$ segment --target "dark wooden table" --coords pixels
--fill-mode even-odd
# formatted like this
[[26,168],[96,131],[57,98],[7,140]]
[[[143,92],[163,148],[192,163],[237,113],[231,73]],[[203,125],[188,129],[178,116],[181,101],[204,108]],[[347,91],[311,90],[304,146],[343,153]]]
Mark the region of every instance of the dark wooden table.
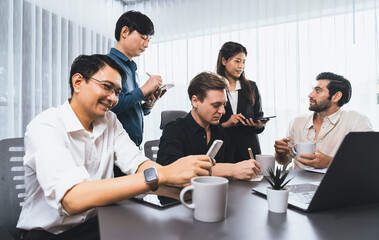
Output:
[[[256,185],[263,186],[267,185],[266,181],[260,182],[230,181],[229,186],[227,217],[224,221],[216,223],[205,223],[194,220],[192,211],[186,208],[180,204],[163,210],[143,205],[130,200],[124,201],[117,204],[98,208],[99,222],[102,240],[133,239],[163,239],[167,240],[174,239],[236,239],[240,240],[245,239],[341,239],[379,239],[379,203],[312,213],[305,213],[290,207],[286,214],[269,213],[266,198],[251,192],[251,188]],[[323,174],[300,171],[292,171],[292,174],[297,176],[290,183],[316,182],[322,180]]]

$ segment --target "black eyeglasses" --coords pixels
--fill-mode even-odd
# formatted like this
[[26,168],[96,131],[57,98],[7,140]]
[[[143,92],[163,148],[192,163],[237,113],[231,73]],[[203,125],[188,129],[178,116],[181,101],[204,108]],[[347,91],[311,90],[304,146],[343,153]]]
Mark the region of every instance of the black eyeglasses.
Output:
[[89,79],[95,80],[97,82],[101,85],[102,85],[105,91],[108,95],[110,95],[114,93],[117,98],[120,96],[121,92],[121,90],[115,89],[109,84],[103,82],[92,77],[89,77]]

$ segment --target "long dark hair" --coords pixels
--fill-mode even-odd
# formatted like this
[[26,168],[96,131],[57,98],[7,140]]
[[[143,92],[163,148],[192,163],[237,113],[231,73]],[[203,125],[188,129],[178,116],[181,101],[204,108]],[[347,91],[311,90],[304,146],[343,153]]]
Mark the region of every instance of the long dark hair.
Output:
[[[225,67],[222,63],[223,58],[227,61],[231,58],[242,52],[247,56],[247,52],[246,48],[242,45],[238,43],[229,41],[231,42],[228,42],[224,43],[219,52],[217,63],[217,73],[222,76],[226,78]],[[255,101],[255,96],[253,87],[249,83],[247,79],[245,77],[244,71],[243,71],[238,79],[239,80],[240,80],[241,87],[241,91],[242,95],[246,97],[251,105],[254,105]]]

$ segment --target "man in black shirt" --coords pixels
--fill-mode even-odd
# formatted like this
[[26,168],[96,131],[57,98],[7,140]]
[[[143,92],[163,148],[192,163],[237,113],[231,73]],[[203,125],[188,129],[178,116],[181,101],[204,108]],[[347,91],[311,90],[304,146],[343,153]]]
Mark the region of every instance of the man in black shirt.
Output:
[[219,139],[225,141],[215,158],[217,163],[212,169],[212,175],[226,177],[234,179],[250,179],[256,176],[260,171],[260,165],[253,159],[246,160],[236,163],[233,158],[232,149],[229,140],[225,134],[224,130],[219,123],[220,118],[225,112],[224,106],[226,102],[225,91],[229,85],[226,79],[218,75],[211,73],[204,72],[197,75],[189,84],[188,91],[192,106],[192,110],[186,117],[177,119],[167,124],[164,129],[160,142],[157,159],[157,163],[163,165],[167,165],[184,156],[199,154],[205,154],[212,144],[214,140]]

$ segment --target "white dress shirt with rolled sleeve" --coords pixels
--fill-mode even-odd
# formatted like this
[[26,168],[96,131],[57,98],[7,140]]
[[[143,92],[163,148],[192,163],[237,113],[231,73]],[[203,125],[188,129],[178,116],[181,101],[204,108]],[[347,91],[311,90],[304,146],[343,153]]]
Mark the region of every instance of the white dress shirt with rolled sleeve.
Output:
[[96,120],[93,124],[93,133],[86,131],[72,109],[67,100],[61,107],[49,109],[40,114],[27,126],[25,136],[25,154],[24,158],[26,194],[25,201],[20,216],[17,227],[25,230],[42,229],[57,234],[67,230],[97,214],[95,209],[91,209],[79,214],[69,216],[64,210],[61,201],[67,191],[77,184],[87,181],[113,178],[113,163],[119,166],[122,171],[128,175],[135,173],[140,164],[147,159],[131,140],[114,113],[110,111],[106,113],[104,118]]
[[278,162],[289,162],[293,157],[294,161],[294,169],[303,169],[305,166],[294,158],[296,156],[292,150],[293,144],[300,142],[313,142],[315,145],[315,149],[328,156],[334,157],[345,136],[350,132],[367,131],[373,131],[370,121],[367,117],[355,111],[344,111],[340,109],[336,112],[324,118],[317,139],[315,139],[316,133],[313,123],[314,114],[308,114],[295,118],[290,124],[289,131],[287,136],[290,140],[288,146],[290,149],[290,153],[287,157],[287,159],[282,159]]

